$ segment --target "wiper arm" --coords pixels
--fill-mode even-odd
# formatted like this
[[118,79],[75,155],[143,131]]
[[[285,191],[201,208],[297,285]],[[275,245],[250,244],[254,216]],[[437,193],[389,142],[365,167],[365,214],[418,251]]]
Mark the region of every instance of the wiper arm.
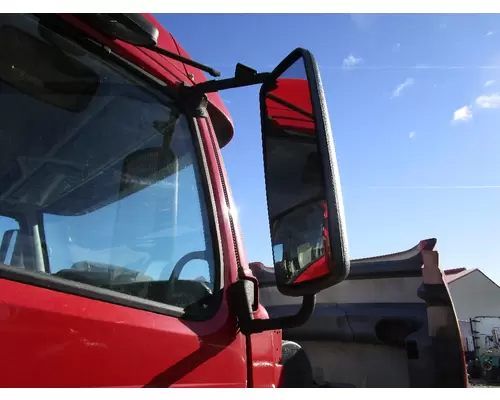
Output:
[[78,18],[95,29],[106,35],[133,45],[144,48],[194,67],[207,73],[214,77],[218,77],[222,74],[217,70],[210,67],[157,46],[157,41],[159,34],[158,29],[148,20],[142,14],[98,14],[73,14]]
[[182,62],[186,64],[194,67],[198,69],[206,72],[214,77],[218,77],[222,74],[217,70],[205,65],[177,54],[164,49],[155,45],[153,46],[141,46],[157,53],[178,61]]

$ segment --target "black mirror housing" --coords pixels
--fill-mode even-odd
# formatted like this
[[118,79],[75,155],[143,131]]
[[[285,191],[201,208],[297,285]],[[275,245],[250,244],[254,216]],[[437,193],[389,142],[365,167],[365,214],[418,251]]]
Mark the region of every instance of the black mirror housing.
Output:
[[[299,47],[282,61],[263,84],[260,93],[261,119],[266,189],[277,288],[282,294],[292,296],[308,296],[339,283],[347,277],[350,267],[341,190],[336,157],[327,108],[319,71],[313,55],[308,51]],[[280,227],[280,234],[276,233],[276,226]]]

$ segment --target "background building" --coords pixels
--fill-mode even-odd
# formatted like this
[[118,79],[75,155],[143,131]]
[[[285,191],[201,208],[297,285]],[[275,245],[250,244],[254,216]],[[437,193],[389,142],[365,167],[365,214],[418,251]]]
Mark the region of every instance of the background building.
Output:
[[446,270],[444,272],[446,281],[448,285],[455,308],[459,320],[467,320],[479,316],[500,316],[500,287],[483,273],[478,269],[472,269],[458,268],[460,269]]

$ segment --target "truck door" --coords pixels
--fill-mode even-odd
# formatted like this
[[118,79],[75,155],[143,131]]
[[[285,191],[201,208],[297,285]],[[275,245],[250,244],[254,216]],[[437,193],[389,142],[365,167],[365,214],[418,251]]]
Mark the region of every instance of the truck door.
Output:
[[95,46],[82,40],[80,46],[66,37],[67,33],[34,16],[5,14],[0,19],[0,65],[9,65],[0,69],[0,107],[3,111],[0,123],[0,230],[2,235],[0,277],[0,387],[132,387],[155,386],[237,387],[246,385],[245,339],[238,333],[222,295],[224,277],[221,259],[221,239],[215,226],[215,207],[208,189],[208,178],[195,121],[183,113],[181,106],[159,89],[159,83],[109,55],[105,62],[97,55]]
[[[454,343],[451,347],[460,358],[462,350],[458,325],[453,309],[443,328],[441,311],[428,306],[417,294],[423,282],[422,273],[422,260],[417,246],[407,251],[374,258],[351,261],[351,271],[349,277],[338,285],[317,294],[317,305],[313,315],[307,323],[300,327],[283,331],[283,338],[294,341],[301,345],[309,356],[316,382],[330,386],[345,387],[432,387],[450,382],[452,386],[464,386],[465,365],[459,365],[458,374],[456,365],[446,365],[447,360],[458,359],[440,351],[435,339],[436,329],[446,333],[448,343]],[[270,315],[277,316],[294,313],[298,305],[291,303],[291,298],[280,296],[272,284],[261,283],[263,293],[261,299]]]

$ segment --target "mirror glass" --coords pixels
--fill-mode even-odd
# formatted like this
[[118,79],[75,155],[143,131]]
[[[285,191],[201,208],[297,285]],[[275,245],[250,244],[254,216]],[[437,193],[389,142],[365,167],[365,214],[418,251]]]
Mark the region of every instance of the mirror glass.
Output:
[[326,208],[325,201],[311,201],[300,205],[280,216],[274,221],[272,233],[275,271],[279,283],[288,285],[300,283],[312,279],[316,279],[327,275],[329,271],[325,254],[328,243]]
[[275,274],[278,287],[298,284],[323,277],[329,273],[329,253],[324,251],[328,246],[328,219],[324,217],[327,213],[323,167],[319,151],[317,123],[313,111],[311,91],[304,60],[301,56],[287,68],[261,93],[263,104],[263,139],[267,197],[270,222]]

